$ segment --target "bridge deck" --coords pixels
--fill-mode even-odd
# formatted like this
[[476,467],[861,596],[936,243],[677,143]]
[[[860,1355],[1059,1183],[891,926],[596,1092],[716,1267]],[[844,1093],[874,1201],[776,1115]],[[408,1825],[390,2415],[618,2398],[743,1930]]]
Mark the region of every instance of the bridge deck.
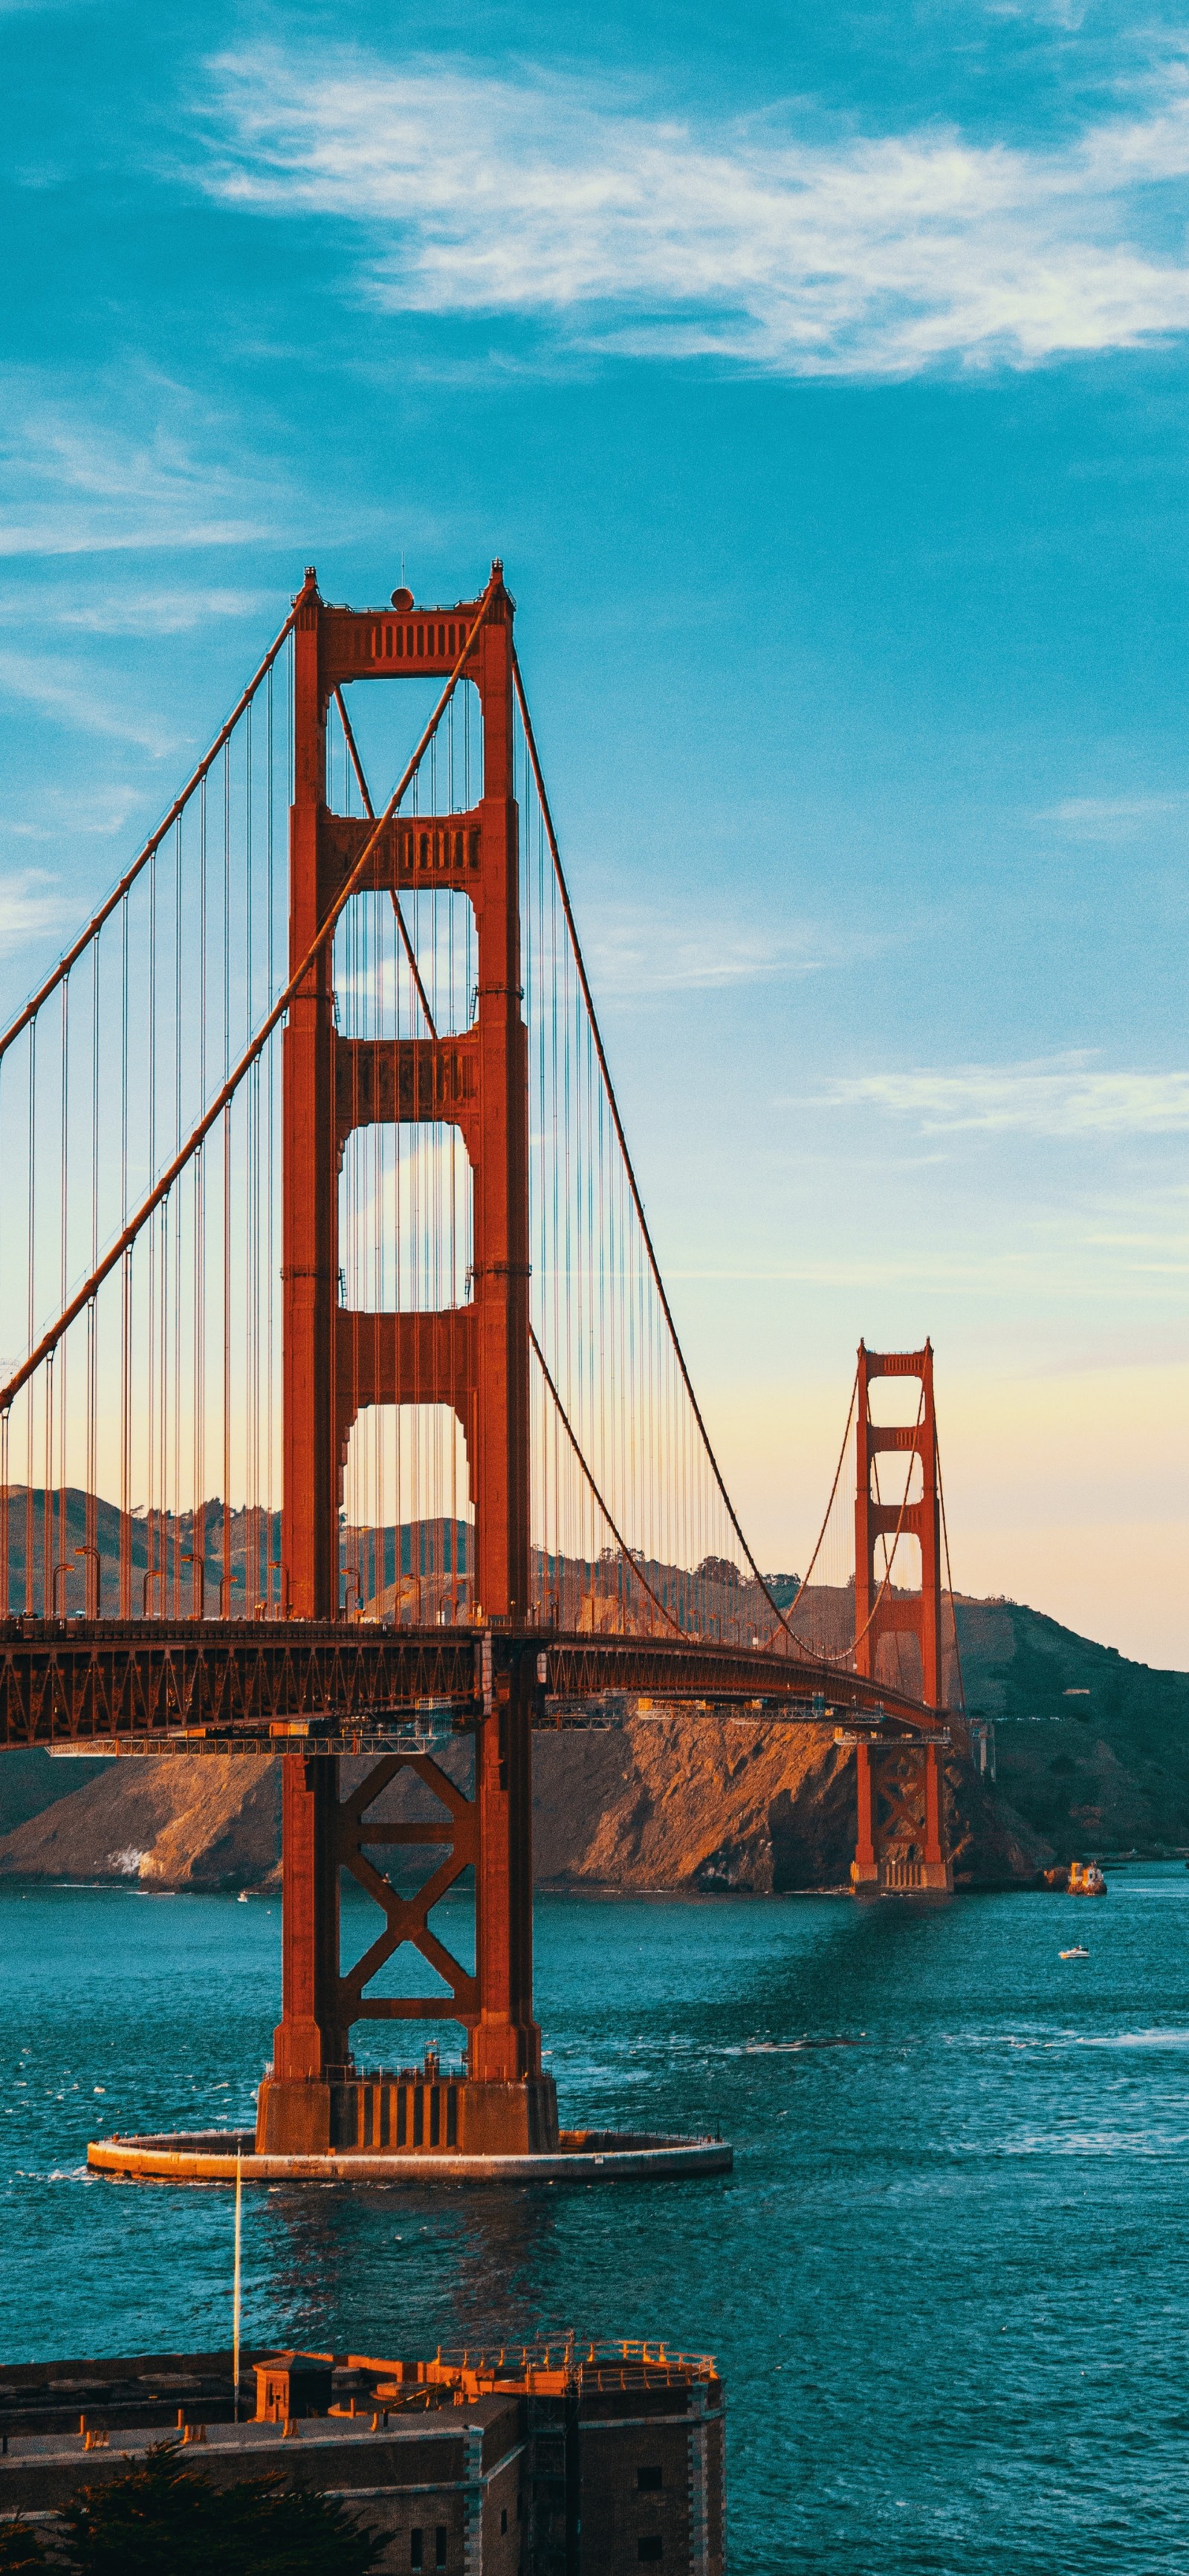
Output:
[[541,1630],[388,1627],[359,1623],[169,1620],[108,1621],[12,1619],[0,1623],[0,1750],[41,1746],[152,1751],[218,1749],[364,1750],[412,1731],[464,1725],[480,1717],[503,1681],[531,1690],[536,1724],[588,1723],[591,1707],[609,1694],[744,1711],[787,1722],[872,1721],[895,1732],[937,1733],[948,1717],[868,1679],[822,1662],[700,1639],[601,1636]]

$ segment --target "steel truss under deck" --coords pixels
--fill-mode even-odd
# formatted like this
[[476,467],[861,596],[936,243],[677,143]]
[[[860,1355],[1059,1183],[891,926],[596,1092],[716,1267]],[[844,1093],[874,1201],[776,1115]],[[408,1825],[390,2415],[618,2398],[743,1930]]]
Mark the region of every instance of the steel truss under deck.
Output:
[[581,1723],[608,1694],[761,1712],[768,1718],[823,1723],[832,1716],[872,1717],[892,1735],[940,1731],[946,1718],[873,1681],[826,1664],[694,1639],[614,1637],[491,1628],[373,1628],[363,1623],[37,1620],[0,1622],[0,1750],[41,1746],[152,1751],[214,1749],[221,1741],[275,1751],[362,1750],[397,1726],[478,1723],[513,1675],[527,1683],[535,1725]]

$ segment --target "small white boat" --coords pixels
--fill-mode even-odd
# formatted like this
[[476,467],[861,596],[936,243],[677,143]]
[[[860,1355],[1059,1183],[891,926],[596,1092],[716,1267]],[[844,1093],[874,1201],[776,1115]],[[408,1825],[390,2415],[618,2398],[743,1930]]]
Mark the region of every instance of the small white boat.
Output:
[[1061,1960],[1082,1959],[1088,1958],[1090,1954],[1086,1947],[1078,1945],[1073,1947],[1061,1950],[1060,1955]]
[[242,1889],[239,1893],[238,1901],[244,1903],[248,1902],[248,1892]]

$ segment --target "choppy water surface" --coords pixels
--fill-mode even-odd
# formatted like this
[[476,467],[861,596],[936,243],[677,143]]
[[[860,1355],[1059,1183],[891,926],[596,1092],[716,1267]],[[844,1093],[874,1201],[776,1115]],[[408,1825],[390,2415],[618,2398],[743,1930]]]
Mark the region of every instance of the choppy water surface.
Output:
[[[823,1899],[663,1901],[544,1898],[538,1908],[538,1994],[566,2117],[603,2124],[721,2128],[737,2143],[735,2175],[694,2185],[423,2193],[255,2190],[245,2197],[246,2331],[250,2337],[413,2353],[465,2338],[559,2327],[654,2336],[718,2354],[729,2387],[731,2576],[828,2567],[832,2576],[1184,2570],[1189,2563],[1189,2290],[1184,2252],[1189,2192],[1189,1873],[1169,1864],[1115,1872],[1106,1903],[1014,1895],[927,1909]],[[279,1915],[275,1902],[0,1886],[4,2047],[0,2061],[3,2348],[6,2359],[219,2345],[230,2341],[231,2197],[227,2190],[128,2188],[85,2176],[84,2142],[99,2131],[245,2121],[278,2005]],[[1087,1941],[1089,1961],[1062,1964],[1058,1950]]]

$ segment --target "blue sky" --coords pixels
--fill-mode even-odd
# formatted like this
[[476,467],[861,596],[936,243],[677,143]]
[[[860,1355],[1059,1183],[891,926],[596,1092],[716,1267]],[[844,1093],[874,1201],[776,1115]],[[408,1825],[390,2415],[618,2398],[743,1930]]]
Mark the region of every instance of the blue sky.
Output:
[[933,1335],[956,1579],[1025,1598],[1150,1661],[1185,1662],[1184,1362],[1186,712],[1186,335],[1189,331],[1189,16],[1093,6],[709,7],[388,9],[328,9],[35,5],[0,8],[8,97],[0,551],[0,1000],[14,1006],[169,801],[258,658],[310,560],[327,596],[368,603],[406,574],[424,599],[473,591],[498,551],[519,604],[519,642],[608,1043],[674,1303],[719,1448],[763,1562],[803,1563],[833,1466],[858,1337],[893,1348]]

